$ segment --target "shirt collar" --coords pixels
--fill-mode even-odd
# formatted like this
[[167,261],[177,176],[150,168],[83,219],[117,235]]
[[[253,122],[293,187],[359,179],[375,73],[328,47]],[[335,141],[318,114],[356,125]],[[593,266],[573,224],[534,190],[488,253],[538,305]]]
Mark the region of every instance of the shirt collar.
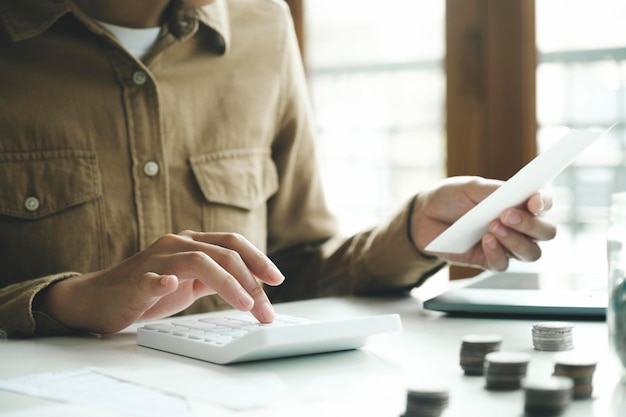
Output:
[[217,33],[222,39],[224,43],[225,50],[228,50],[231,42],[231,31],[228,10],[226,0],[217,0],[209,6],[205,6],[199,10],[199,19],[202,23],[216,31]]
[[[70,13],[74,13],[78,19],[88,26],[94,22],[78,10],[70,0],[0,0],[0,18],[12,40],[16,42],[36,36],[44,32],[64,15]],[[226,0],[215,0],[213,4],[197,9],[176,4],[174,14],[176,21],[171,21],[170,25],[177,30],[171,30],[176,35],[182,38],[190,35],[197,30],[198,22],[214,30],[221,39],[224,51],[229,48],[230,40],[230,28],[228,10]]]
[[0,1],[0,17],[9,35],[13,41],[21,41],[38,35],[46,30],[61,17],[72,10],[72,5],[66,0],[52,0],[48,1],[26,0],[7,0],[5,1]]
[[184,6],[179,2],[175,2],[173,9],[166,24],[169,30],[176,36],[183,39],[193,34],[197,29],[199,23],[211,29],[218,35],[220,44],[219,47],[222,53],[229,49],[231,34],[228,9],[226,0],[215,0],[212,4],[199,8]]

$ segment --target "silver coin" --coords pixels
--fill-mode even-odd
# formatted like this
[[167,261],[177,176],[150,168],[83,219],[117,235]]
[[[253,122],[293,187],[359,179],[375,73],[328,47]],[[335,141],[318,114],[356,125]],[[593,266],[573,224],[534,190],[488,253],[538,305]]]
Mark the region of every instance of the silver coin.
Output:
[[577,367],[595,367],[598,361],[597,357],[591,354],[579,352],[565,352],[563,353],[555,354],[553,358],[555,364],[566,366]]
[[485,360],[491,364],[524,364],[529,362],[531,358],[530,355],[522,352],[499,351],[489,353],[485,356]]
[[503,337],[501,335],[493,334],[470,334],[462,337],[462,342],[468,344],[495,344],[503,342]]
[[562,413],[571,402],[573,395],[573,388],[574,384],[571,379],[563,377],[553,377],[544,379],[525,381],[523,385],[525,393],[525,403],[524,408],[528,415],[558,415]]
[[533,329],[541,331],[567,330],[571,330],[574,326],[572,322],[556,321],[549,321],[545,322],[538,322],[533,324]]

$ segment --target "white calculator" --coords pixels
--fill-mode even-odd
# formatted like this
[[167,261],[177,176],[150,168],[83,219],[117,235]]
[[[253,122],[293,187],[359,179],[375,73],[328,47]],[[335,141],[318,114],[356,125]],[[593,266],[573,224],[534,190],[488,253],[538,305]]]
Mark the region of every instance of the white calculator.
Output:
[[371,336],[396,333],[402,330],[401,318],[396,314],[389,314],[333,320],[316,321],[294,316],[278,314],[273,322],[268,324],[259,323],[250,313],[235,312],[228,315],[217,316],[211,315],[188,318],[180,317],[167,322],[146,324],[137,330],[137,345],[218,364],[223,364],[354,349],[363,347]]

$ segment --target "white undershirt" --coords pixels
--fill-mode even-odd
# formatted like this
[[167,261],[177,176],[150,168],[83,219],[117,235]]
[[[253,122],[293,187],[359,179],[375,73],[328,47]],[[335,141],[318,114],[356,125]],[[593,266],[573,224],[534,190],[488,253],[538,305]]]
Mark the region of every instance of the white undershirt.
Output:
[[155,43],[161,30],[161,27],[147,28],[131,28],[123,27],[104,22],[99,21],[99,23],[114,35],[125,48],[128,52],[137,58],[142,59],[149,50]]

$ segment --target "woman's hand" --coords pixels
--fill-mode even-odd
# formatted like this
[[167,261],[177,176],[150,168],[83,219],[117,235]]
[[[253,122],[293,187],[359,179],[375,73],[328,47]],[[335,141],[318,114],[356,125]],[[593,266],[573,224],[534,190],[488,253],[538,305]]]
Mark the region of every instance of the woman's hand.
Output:
[[179,234],[164,235],[147,248],[110,269],[84,274],[58,282],[39,294],[35,301],[37,309],[47,313],[66,326],[98,333],[112,333],[123,329],[139,319],[156,319],[165,317],[183,310],[199,298],[211,294],[218,294],[237,309],[251,312],[260,322],[272,322],[274,315],[273,308],[260,282],[277,286],[285,279],[269,258],[240,235],[231,233],[205,233],[186,231]]
[[[539,215],[552,208],[552,199],[547,193],[537,192],[528,199],[522,205],[504,210],[498,218],[490,223],[488,231],[474,247],[464,254],[430,253],[453,263],[494,270],[504,270],[508,268],[510,257],[525,261],[535,261],[541,257],[541,249],[537,242],[549,240],[556,236],[556,226]],[[452,177],[441,182],[436,187],[417,196],[411,218],[411,235],[415,244],[420,251],[429,254],[423,248],[453,223],[499,187],[503,182],[475,177]]]

